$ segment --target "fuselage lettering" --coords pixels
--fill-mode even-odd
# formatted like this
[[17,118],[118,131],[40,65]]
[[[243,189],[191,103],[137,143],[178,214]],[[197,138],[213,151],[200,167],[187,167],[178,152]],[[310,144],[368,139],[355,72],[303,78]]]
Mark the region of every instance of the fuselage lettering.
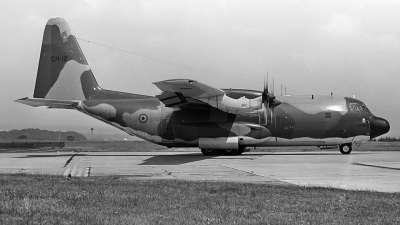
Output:
[[52,62],[66,62],[68,58],[68,56],[52,56],[51,59]]

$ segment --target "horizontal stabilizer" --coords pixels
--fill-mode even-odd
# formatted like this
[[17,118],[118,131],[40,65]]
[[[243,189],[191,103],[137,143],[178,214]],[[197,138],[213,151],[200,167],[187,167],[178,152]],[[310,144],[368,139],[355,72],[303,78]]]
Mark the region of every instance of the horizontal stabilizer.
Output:
[[70,109],[74,109],[80,101],[74,100],[60,100],[48,99],[36,98],[32,98],[25,97],[14,101],[16,102],[34,107],[47,106],[45,107],[52,108]]

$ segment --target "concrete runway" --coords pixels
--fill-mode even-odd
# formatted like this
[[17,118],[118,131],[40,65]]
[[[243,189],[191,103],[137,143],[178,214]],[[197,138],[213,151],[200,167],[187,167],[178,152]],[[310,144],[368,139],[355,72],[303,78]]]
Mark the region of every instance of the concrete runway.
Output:
[[400,151],[353,152],[349,155],[343,155],[335,151],[323,152],[275,152],[271,153],[261,152],[249,152],[239,156],[204,156],[200,153],[190,152],[82,152],[78,153],[70,152],[58,152],[53,151],[44,152],[6,153],[0,153],[0,173],[13,173],[52,174],[66,176],[86,177],[91,176],[126,175],[133,179],[172,179],[226,181],[247,182],[275,184],[290,184],[308,186],[319,186],[361,190],[370,190],[384,192],[400,192]]

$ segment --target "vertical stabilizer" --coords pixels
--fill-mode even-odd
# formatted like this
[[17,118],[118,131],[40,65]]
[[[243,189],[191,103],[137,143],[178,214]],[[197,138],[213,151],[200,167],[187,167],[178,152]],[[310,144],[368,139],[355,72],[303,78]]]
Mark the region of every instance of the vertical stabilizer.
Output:
[[72,33],[65,19],[61,18],[52,18],[47,22],[44,33],[36,82],[33,98],[38,98],[62,100],[82,100],[90,98],[96,90],[100,89],[84,56],[75,37]]

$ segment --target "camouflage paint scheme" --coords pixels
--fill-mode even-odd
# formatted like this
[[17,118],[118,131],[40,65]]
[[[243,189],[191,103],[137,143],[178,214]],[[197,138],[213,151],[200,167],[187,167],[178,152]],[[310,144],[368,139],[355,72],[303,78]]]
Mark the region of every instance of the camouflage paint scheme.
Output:
[[[233,149],[240,155],[245,147],[258,146],[283,146],[306,145],[313,146],[338,145],[351,148],[351,143],[361,143],[389,131],[389,124],[386,120],[374,116],[362,102],[353,98],[333,96],[275,96],[281,104],[275,106],[273,116],[262,104],[262,91],[234,89],[216,89],[192,80],[179,79],[163,81],[155,83],[163,92],[156,97],[105,90],[98,85],[74,35],[63,17],[49,20],[45,28],[35,88],[33,98],[23,98],[15,101],[32,106],[45,106],[52,108],[74,109],[107,123],[130,134],[154,143],[171,147],[198,147],[202,149]],[[198,91],[189,97],[185,91]]]

